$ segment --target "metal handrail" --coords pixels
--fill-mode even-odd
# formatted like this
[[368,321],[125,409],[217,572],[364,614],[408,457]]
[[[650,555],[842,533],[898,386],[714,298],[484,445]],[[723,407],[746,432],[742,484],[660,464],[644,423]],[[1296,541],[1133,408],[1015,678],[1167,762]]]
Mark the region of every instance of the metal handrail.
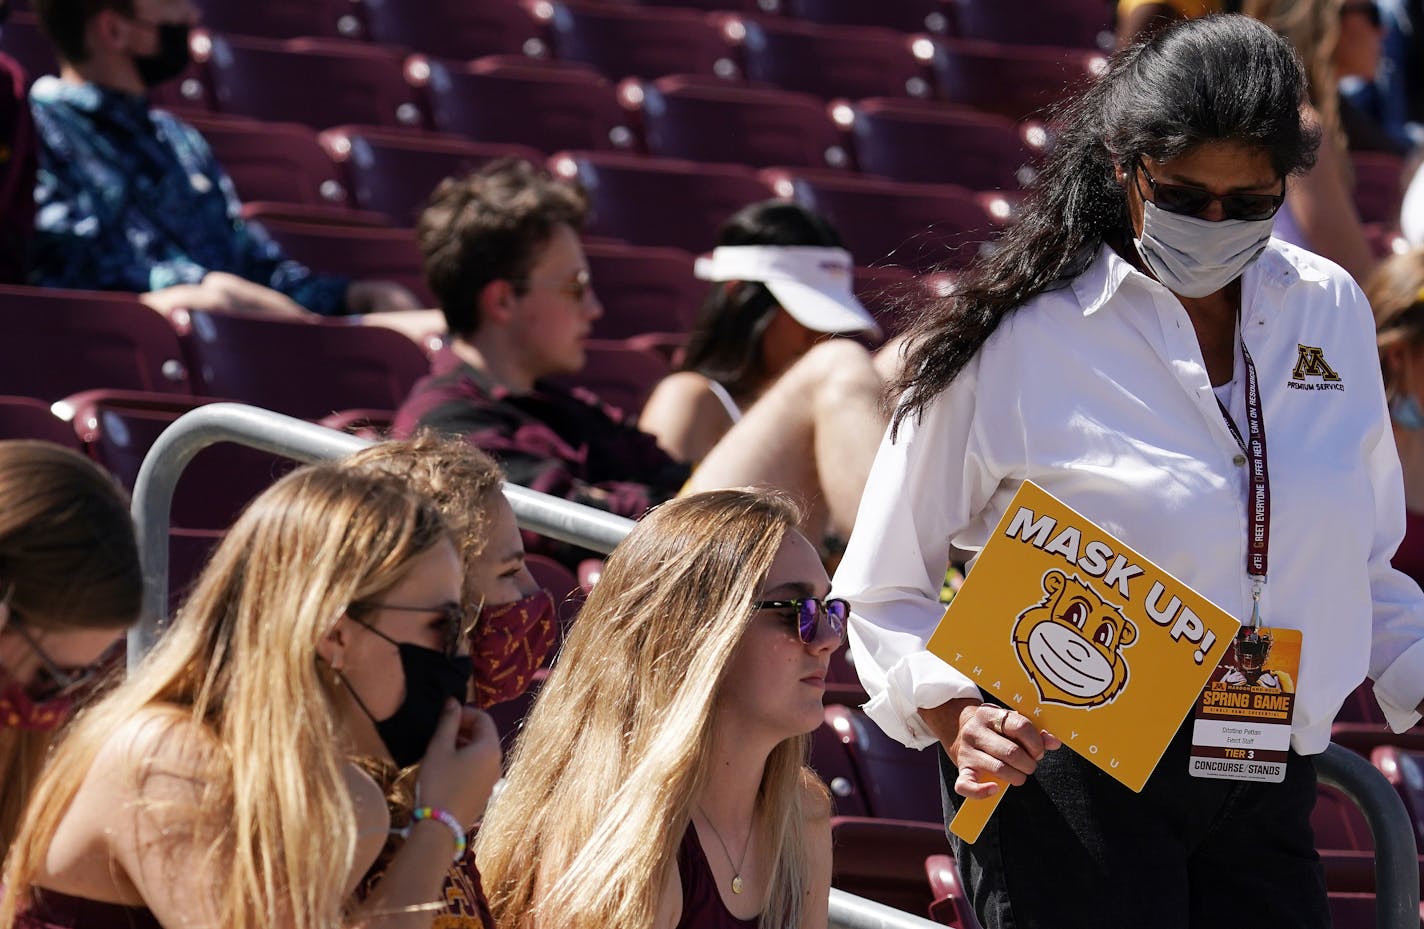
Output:
[[1380,771],[1359,754],[1333,743],[1314,759],[1319,780],[1338,789],[1362,810],[1373,837],[1375,848],[1376,929],[1418,929],[1420,918],[1420,890],[1417,846],[1409,814],[1397,792]]
[[[304,462],[339,458],[374,444],[370,441],[267,410],[238,403],[213,403],[183,414],[160,435],[143,460],[134,488],[132,507],[144,576],[141,620],[129,633],[128,663],[131,669],[156,640],[166,620],[168,579],[168,534],[173,494],[181,473],[201,450],[222,441],[234,442]],[[512,484],[502,486],[521,527],[549,537],[607,554],[634,524],[629,519]]]
[[[166,619],[168,576],[168,528],[173,492],[184,469],[201,450],[219,442],[233,442],[305,462],[340,458],[375,443],[274,412],[236,403],[213,403],[183,414],[160,435],[142,462],[132,498],[132,511],[138,536],[144,583],[141,621],[129,634],[130,668],[155,641]],[[1359,755],[1333,743],[1315,759],[1320,780],[1339,789],[1362,810],[1374,837],[1376,852],[1376,924],[1379,929],[1418,929],[1419,903],[1418,851],[1406,808],[1384,776]],[[610,552],[633,525],[632,520],[515,485],[505,484],[503,490],[522,528],[595,551]],[[932,929],[936,923],[837,889],[830,890],[830,929]]]

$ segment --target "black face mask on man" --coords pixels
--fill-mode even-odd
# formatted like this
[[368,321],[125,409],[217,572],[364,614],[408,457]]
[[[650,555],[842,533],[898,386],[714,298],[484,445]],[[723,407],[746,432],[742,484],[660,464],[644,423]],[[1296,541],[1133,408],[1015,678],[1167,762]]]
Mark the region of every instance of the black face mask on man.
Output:
[[151,88],[175,78],[185,70],[190,62],[190,40],[191,24],[179,22],[150,23],[142,20],[134,20],[152,27],[155,31],[158,42],[157,50],[153,54],[132,57],[138,75],[145,87]]
[[397,646],[405,684],[405,695],[399,707],[388,719],[377,720],[348,682],[347,688],[360,709],[370,718],[383,743],[398,766],[404,769],[421,761],[437,728],[447,700],[451,698],[464,702],[473,670],[472,659],[467,655],[448,656],[443,652],[411,643],[398,642],[371,626],[361,623],[370,631]]

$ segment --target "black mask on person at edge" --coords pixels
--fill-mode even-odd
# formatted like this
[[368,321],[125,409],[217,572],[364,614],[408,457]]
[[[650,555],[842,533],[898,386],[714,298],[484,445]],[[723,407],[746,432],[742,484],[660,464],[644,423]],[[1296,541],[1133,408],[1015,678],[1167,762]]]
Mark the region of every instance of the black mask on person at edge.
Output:
[[426,754],[448,699],[464,702],[473,670],[473,664],[470,655],[446,656],[443,652],[408,643],[397,643],[405,684],[405,697],[393,715],[384,720],[373,720],[378,734],[397,765],[403,768],[419,763]]
[[184,22],[147,23],[155,28],[158,44],[157,50],[153,54],[131,56],[138,74],[145,87],[151,88],[171,80],[183,72],[190,62],[190,40],[191,24]]

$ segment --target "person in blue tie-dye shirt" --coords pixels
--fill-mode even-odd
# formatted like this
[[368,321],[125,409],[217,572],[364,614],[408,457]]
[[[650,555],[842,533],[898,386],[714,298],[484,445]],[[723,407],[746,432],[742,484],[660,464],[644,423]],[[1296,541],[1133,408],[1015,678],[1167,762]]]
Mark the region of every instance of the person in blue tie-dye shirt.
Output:
[[234,187],[199,132],[171,114],[148,107],[147,89],[177,76],[188,64],[188,34],[198,15],[190,0],[38,0],[33,4],[62,64],[61,77],[42,77],[31,89],[31,105],[40,144],[33,282],[44,286],[130,291],[145,294],[145,302],[165,312],[182,307],[330,315],[417,308],[417,298],[399,284],[319,274],[290,259],[261,230],[243,222]]

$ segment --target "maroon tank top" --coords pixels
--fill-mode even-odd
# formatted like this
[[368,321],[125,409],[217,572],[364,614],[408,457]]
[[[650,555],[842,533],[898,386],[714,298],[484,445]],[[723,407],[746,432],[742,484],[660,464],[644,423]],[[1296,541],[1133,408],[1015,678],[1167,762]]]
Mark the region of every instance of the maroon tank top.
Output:
[[716,885],[713,873],[693,826],[689,824],[679,849],[677,861],[682,890],[682,915],[675,929],[753,929],[759,924],[756,918],[744,920],[733,916],[726,907]]
[[40,888],[34,888],[35,903],[17,917],[16,929],[163,929],[148,908],[100,901]]

